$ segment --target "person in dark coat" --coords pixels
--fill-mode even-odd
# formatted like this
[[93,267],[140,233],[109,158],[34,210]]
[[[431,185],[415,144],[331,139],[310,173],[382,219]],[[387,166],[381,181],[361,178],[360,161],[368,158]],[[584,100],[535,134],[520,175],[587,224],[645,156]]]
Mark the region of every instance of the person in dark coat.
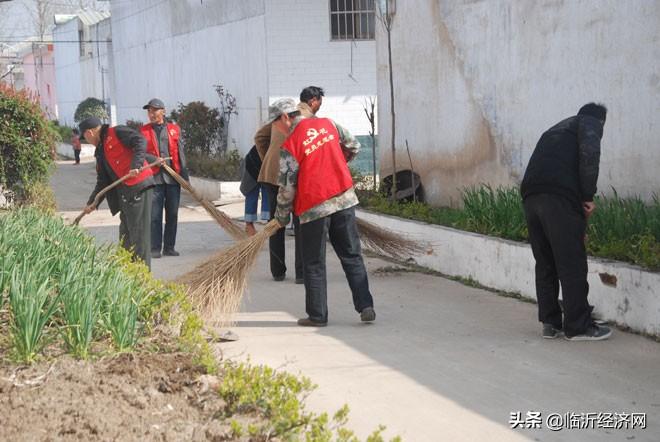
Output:
[[125,175],[129,175],[128,179],[105,194],[112,215],[120,214],[120,225],[119,232],[121,245],[150,267],[150,235],[152,186],[154,185],[152,169],[139,170],[144,166],[158,160],[146,153],[146,140],[139,132],[127,126],[110,127],[94,117],[89,117],[79,124],[80,133],[88,143],[96,146],[95,154],[97,177],[96,185],[89,198],[84,212],[88,214],[97,208],[92,203],[99,192],[106,187]]
[[244,159],[242,163],[242,170],[240,190],[245,197],[245,205],[244,218],[246,225],[246,231],[250,237],[257,233],[254,224],[258,218],[258,202],[260,193],[262,198],[261,209],[261,214],[260,218],[267,222],[270,218],[269,205],[266,188],[257,182],[262,163],[261,159],[257,150],[256,146],[253,146]]
[[[607,110],[602,104],[589,103],[583,106],[576,115],[561,121],[543,133],[531,157],[521,184],[521,191],[531,247],[536,261],[535,271],[539,321],[543,324],[543,338],[555,338],[563,332],[567,340],[604,340],[612,334],[608,327],[594,323],[587,298],[589,289],[587,278],[588,265],[584,240],[588,218],[597,207],[593,201],[597,188],[600,157],[600,146]],[[563,312],[558,300],[560,285],[563,299]]]

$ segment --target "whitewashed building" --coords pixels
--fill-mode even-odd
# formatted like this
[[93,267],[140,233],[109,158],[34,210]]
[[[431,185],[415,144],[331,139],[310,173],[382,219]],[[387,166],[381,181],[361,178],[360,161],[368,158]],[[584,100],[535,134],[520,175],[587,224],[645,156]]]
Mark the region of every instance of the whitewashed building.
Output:
[[[408,140],[414,167],[421,175],[428,201],[439,204],[455,202],[462,187],[484,183],[510,185],[519,183],[540,134],[561,119],[576,114],[580,106],[591,101],[603,102],[609,109],[602,145],[599,189],[611,193],[611,185],[622,195],[638,194],[645,198],[660,190],[660,123],[660,2],[643,0],[499,1],[475,0],[389,0],[395,8],[391,31],[396,125],[397,169],[410,168],[404,142]],[[387,39],[383,27],[378,26],[377,42],[381,172],[392,173]]]
[[298,97],[301,90],[308,85],[322,86],[327,92],[319,115],[333,118],[357,135],[368,135],[369,125],[363,109],[365,98],[376,96],[376,61],[374,9],[374,0],[337,1],[333,0],[226,0],[222,1],[196,0],[145,0],[137,2],[111,0],[111,5],[117,116],[120,123],[129,119],[147,121],[146,112],[141,108],[152,96],[163,99],[169,111],[181,103],[201,101],[212,107],[220,105],[212,85],[221,84],[237,99],[238,113],[230,122],[229,145],[245,152],[252,146],[254,131],[267,118],[267,105],[279,97]]
[[74,115],[79,103],[90,96],[105,101],[111,114],[111,122],[115,124],[114,78],[112,64],[112,34],[109,13],[90,10],[82,10],[75,14],[55,16],[56,25],[53,32],[55,72],[57,88],[58,118],[61,125],[75,126]]

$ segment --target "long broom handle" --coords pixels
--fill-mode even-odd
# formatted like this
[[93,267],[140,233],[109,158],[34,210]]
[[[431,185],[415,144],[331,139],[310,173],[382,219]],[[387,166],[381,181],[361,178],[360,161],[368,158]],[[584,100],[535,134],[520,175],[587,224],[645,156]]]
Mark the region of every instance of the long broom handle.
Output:
[[[131,174],[128,174],[115,181],[111,184],[102,189],[96,196],[91,204],[95,209],[105,194],[129,178]],[[139,169],[138,173],[140,173],[147,169],[160,165],[161,160],[166,160],[170,158],[159,158],[159,160],[149,164],[143,166]],[[75,218],[72,225],[77,225],[80,221],[86,214],[84,210]]]

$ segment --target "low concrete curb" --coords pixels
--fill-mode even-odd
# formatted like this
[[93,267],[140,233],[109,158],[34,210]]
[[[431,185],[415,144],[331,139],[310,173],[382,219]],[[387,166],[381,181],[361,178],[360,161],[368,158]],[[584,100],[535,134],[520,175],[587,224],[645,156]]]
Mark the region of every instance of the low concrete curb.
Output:
[[240,182],[230,181],[223,182],[200,177],[190,176],[190,183],[195,190],[204,198],[210,201],[236,201],[244,198],[239,189],[240,187]]
[[[419,265],[452,276],[471,279],[486,287],[519,294],[525,298],[535,300],[534,259],[529,245],[454,229],[370,212],[358,209],[358,217],[428,244],[426,253],[410,257]],[[589,273],[588,278],[590,286],[589,301],[595,308],[596,313],[604,319],[635,331],[658,337],[660,332],[660,273],[650,272],[638,267],[615,261],[589,258]]]

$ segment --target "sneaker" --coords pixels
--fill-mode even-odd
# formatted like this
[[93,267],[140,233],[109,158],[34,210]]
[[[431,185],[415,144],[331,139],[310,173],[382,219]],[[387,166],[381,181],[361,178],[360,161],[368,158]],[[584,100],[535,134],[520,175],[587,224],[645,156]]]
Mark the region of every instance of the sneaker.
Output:
[[161,254],[160,250],[152,250],[151,253],[151,257],[154,258],[161,258]]
[[284,274],[281,275],[273,276],[273,280],[279,282],[284,280],[286,275]]
[[309,318],[303,318],[298,320],[297,323],[299,326],[310,327],[323,327],[327,326],[327,321],[323,322],[317,321],[315,321],[308,317]]
[[173,249],[164,249],[163,251],[163,255],[168,256],[180,256],[180,253]]
[[542,337],[546,339],[553,339],[558,337],[562,335],[564,331],[560,328],[555,328],[552,324],[548,324],[544,323],[543,326]]
[[608,327],[595,324],[590,325],[584,333],[573,336],[569,336],[565,335],[565,339],[571,341],[593,341],[604,340],[610,337],[612,330]]
[[376,314],[373,308],[374,307],[367,307],[361,311],[360,316],[362,322],[373,322],[376,318]]

